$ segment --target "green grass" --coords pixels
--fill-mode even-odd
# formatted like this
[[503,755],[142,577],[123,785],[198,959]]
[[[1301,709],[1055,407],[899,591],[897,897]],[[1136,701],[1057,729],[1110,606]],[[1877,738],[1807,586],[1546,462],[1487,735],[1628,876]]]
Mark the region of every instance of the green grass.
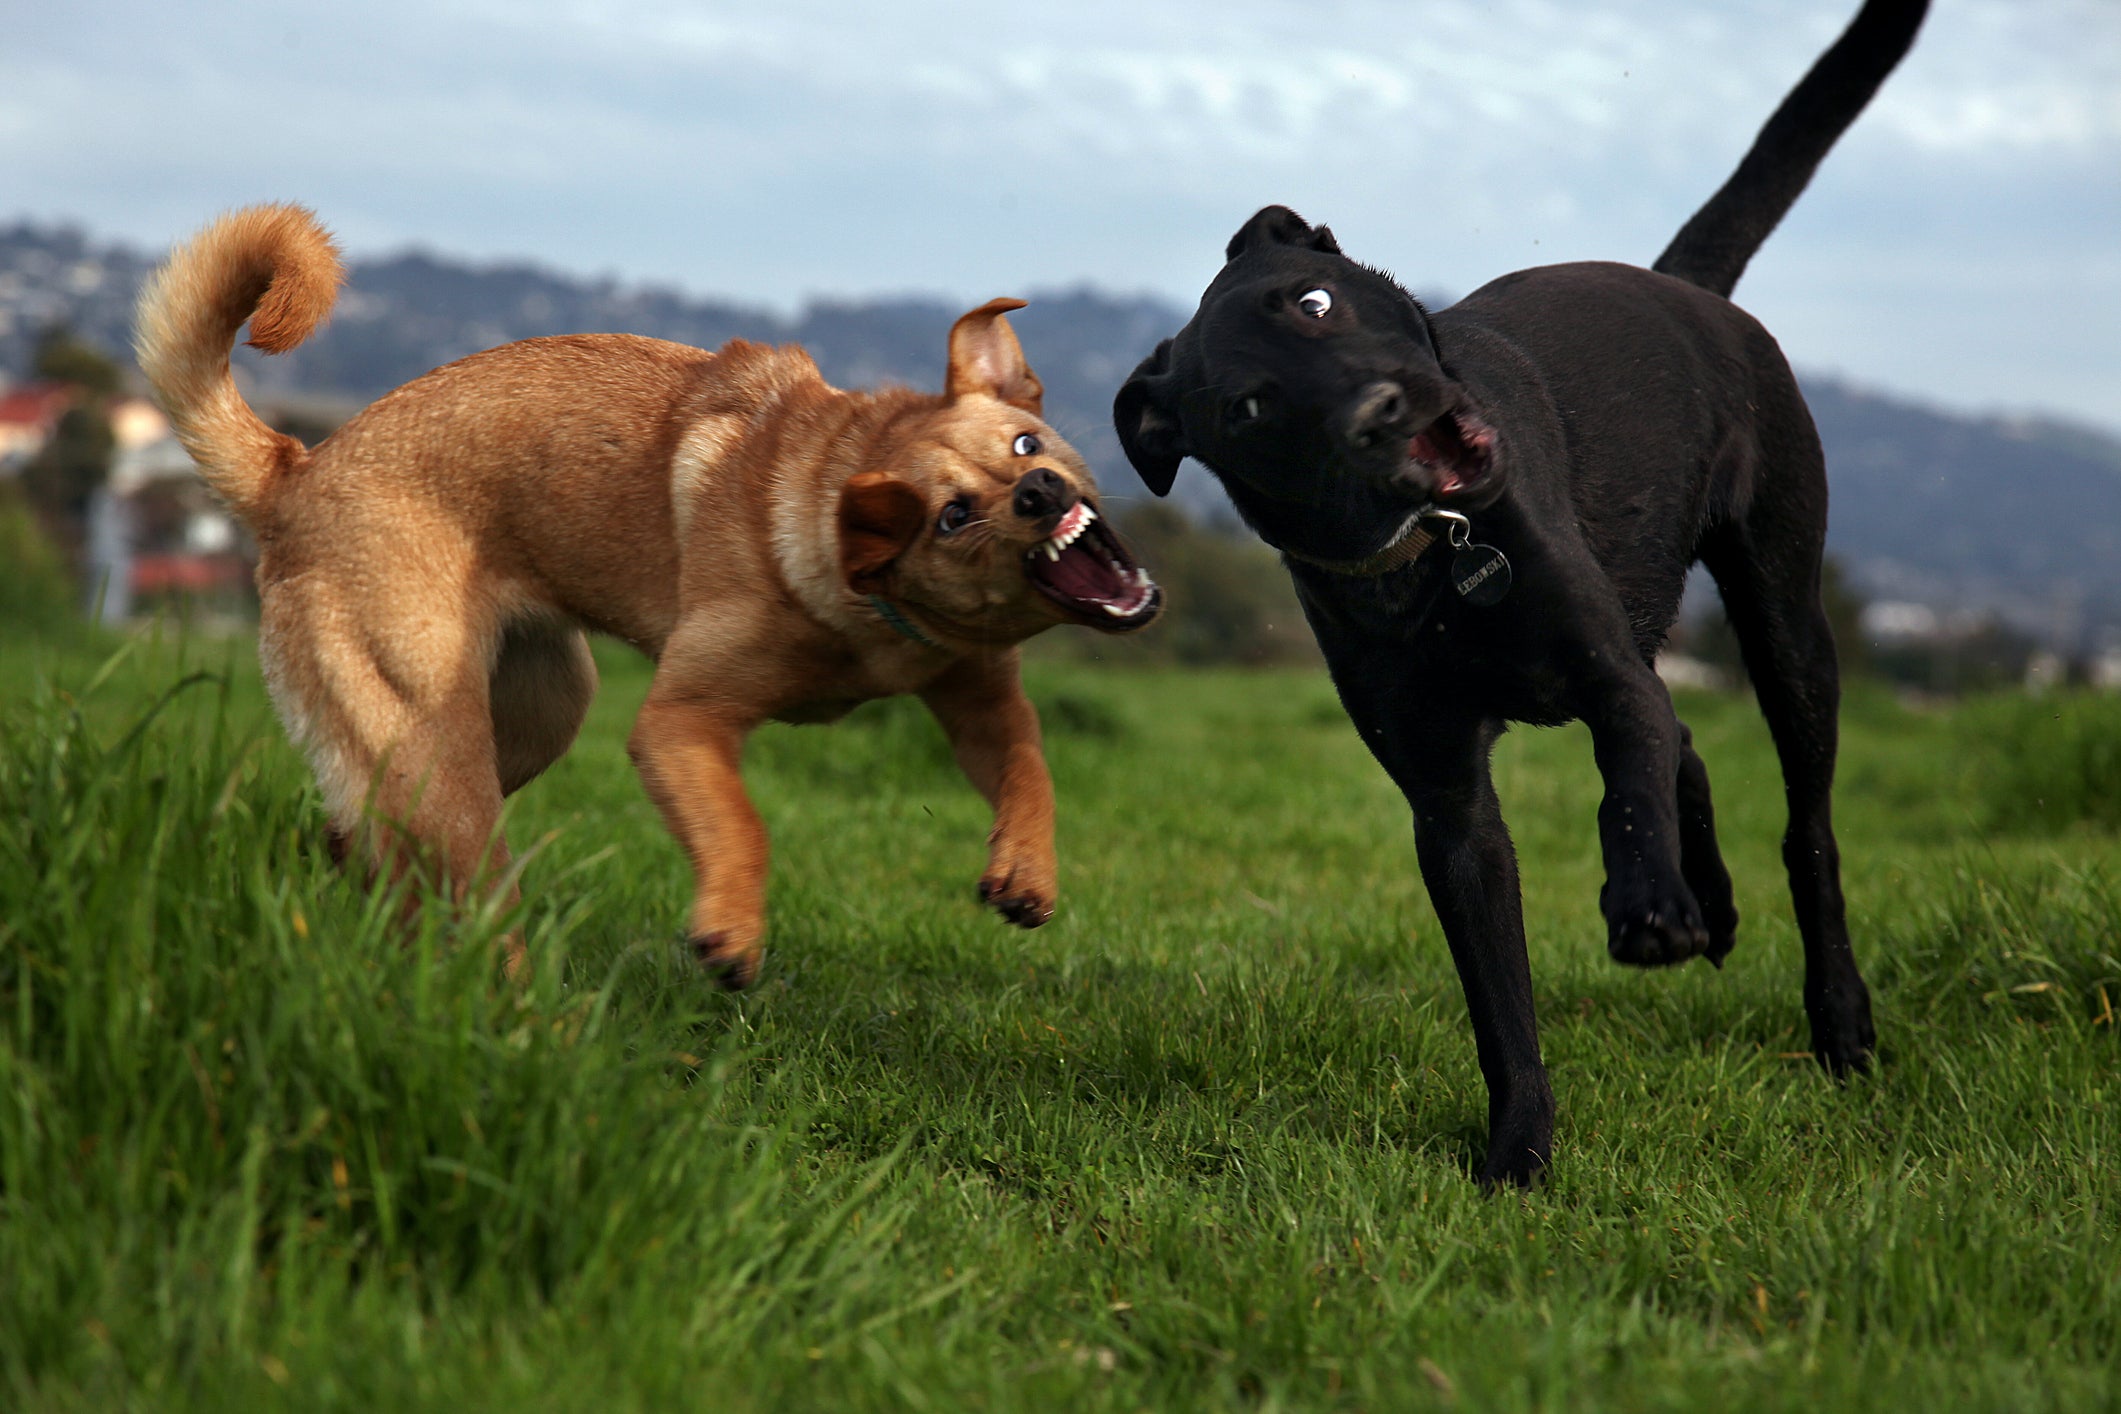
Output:
[[[456,920],[433,908],[408,944],[391,900],[347,884],[325,862],[314,794],[264,704],[247,645],[141,644],[109,666],[102,649],[0,636],[0,1408],[854,1409],[2111,1407],[2121,1395],[2121,1096],[2113,1005],[2121,996],[2121,848],[2097,810],[2010,816],[1982,747],[2008,705],[1919,714],[1861,693],[1848,704],[1839,810],[1853,931],[1874,990],[1885,1061],[1875,1077],[1837,1088],[1803,1057],[1799,951],[1779,873],[1780,780],[1749,702],[1688,698],[1746,920],[1729,966],[1643,976],[1607,962],[1597,915],[1596,778],[1580,731],[1513,733],[1497,765],[1524,866],[1534,979],[1561,1114],[1551,1181],[1524,1197],[1474,1190],[1486,1109],[1455,979],[1416,875],[1405,810],[1312,673],[1123,673],[1047,661],[1032,672],[1062,805],[1063,911],[1036,934],[1010,931],[972,903],[987,819],[917,707],[877,703],[839,726],[762,732],[748,774],[775,841],[769,964],[756,992],[733,999],[706,989],[675,956],[690,881],[626,764],[622,739],[647,671],[619,653],[578,748],[513,806],[511,837],[530,852],[521,918]],[[519,921],[539,963],[527,989],[496,981],[492,940]],[[2021,722],[2011,752],[2045,749]]]
[[1996,697],[1961,715],[1961,733],[1965,754],[1980,763],[1986,820],[2000,830],[2041,832],[2089,823],[2110,831],[2121,828],[2121,696],[2084,694]]

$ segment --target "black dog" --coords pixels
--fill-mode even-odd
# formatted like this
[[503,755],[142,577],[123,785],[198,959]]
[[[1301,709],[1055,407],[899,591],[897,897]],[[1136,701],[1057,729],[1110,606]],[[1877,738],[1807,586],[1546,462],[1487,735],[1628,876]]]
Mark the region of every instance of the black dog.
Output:
[[1613,958],[1643,967],[1726,955],[1738,918],[1715,836],[1707,774],[1650,663],[1675,616],[1688,566],[1705,562],[1719,585],[1783,766],[1790,817],[1783,849],[1806,956],[1805,1001],[1816,1055],[1836,1075],[1865,1068],[1874,1043],[1869,1000],[1847,937],[1830,807],[1839,671],[1819,592],[1827,492],[1821,449],[1806,405],[1774,339],[1724,297],[1831,146],[1911,44],[1925,0],[1872,0],[1775,113],[1738,170],[1650,270],[1597,262],[1508,274],[1448,309],[1430,313],[1387,276],[1344,258],[1329,231],[1273,206],[1240,229],[1193,319],[1142,363],[1115,399],[1117,431],[1144,482],[1163,495],[1188,454],[1216,473],[1245,520],[1283,555],[1349,716],[1412,805],[1419,863],[1465,990],[1491,1106],[1484,1183],[1526,1183],[1549,1161],[1554,1105],[1536,1034],[1514,853],[1490,779],[1489,755],[1506,722],[1588,722],[1606,791],[1597,817],[1608,880],[1601,896]]

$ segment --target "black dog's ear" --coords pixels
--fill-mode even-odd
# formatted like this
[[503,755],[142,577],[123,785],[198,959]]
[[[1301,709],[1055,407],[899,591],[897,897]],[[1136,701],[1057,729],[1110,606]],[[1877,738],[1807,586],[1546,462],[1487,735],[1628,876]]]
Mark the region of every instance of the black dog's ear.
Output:
[[1115,427],[1124,452],[1147,487],[1158,497],[1169,495],[1181,461],[1189,453],[1172,395],[1169,369],[1172,340],[1166,339],[1140,364],[1116,396],[1113,411]]
[[1281,206],[1270,206],[1260,210],[1232,237],[1226,248],[1226,261],[1233,260],[1244,251],[1263,245],[1287,245],[1311,249],[1327,254],[1338,255],[1342,253],[1329,228],[1322,226],[1313,228],[1291,209]]

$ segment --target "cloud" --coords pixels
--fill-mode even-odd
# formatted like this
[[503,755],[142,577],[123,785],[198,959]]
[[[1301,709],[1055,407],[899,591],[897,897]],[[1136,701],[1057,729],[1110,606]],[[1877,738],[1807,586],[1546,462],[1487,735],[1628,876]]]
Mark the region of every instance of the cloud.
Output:
[[[1515,265],[1567,258],[1647,259],[1728,171],[1774,104],[1845,22],[1855,0],[1457,0],[1157,5],[1108,0],[1026,9],[950,0],[785,0],[746,8],[637,0],[404,0],[294,10],[261,0],[119,1],[26,10],[0,57],[0,214],[70,217],[133,240],[164,242],[229,203],[280,195],[313,201],[357,249],[420,243],[470,255],[526,257],[791,305],[805,295],[922,289],[964,298],[1084,281],[1187,298],[1206,281],[1229,230],[1267,200],[1295,205],[1419,287],[1464,290]],[[2121,295],[2096,267],[2121,210],[2121,14],[2111,0],[1961,0],[1938,5],[1914,54],[1843,144],[1741,290],[1775,326],[1787,291],[1793,354],[1818,363],[1860,347],[1873,379],[1944,379],[1936,395],[2026,402],[2068,386],[2078,415],[2098,416],[2087,378],[2121,379],[2113,363],[2057,369],[2021,331],[2083,319],[2121,323]],[[1936,358],[1891,350],[1892,314],[1868,301],[1877,283],[1923,298],[1894,274],[1937,243],[1984,271],[1982,298],[1960,316],[1979,347],[2023,349],[2009,367],[1938,373]],[[1864,308],[1865,327],[1834,329],[1834,308]],[[1777,272],[1804,272],[1804,300]]]

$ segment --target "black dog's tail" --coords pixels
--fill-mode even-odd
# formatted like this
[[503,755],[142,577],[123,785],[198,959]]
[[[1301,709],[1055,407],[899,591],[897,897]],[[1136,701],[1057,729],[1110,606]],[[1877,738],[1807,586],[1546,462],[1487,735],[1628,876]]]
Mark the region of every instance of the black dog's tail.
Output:
[[1927,10],[1927,0],[1867,0],[1856,17],[1774,112],[1729,180],[1682,228],[1651,268],[1728,297],[1752,257],[1801,194],[1820,162],[1906,53]]

